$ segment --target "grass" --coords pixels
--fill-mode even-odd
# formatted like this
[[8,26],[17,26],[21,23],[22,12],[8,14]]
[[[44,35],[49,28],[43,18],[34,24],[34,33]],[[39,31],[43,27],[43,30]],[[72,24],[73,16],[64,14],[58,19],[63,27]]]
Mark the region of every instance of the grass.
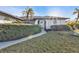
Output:
[[15,45],[5,48],[1,50],[0,51],[0,52],[4,53],[8,52],[9,53],[65,53],[63,52],[68,53],[79,52],[79,37],[73,36],[72,37],[71,32],[59,31],[54,31],[56,32],[50,31],[52,32],[49,32],[46,34],[42,36],[29,40]]
[[39,33],[41,30],[41,28],[35,25],[15,25],[3,24],[5,25],[0,25],[0,39],[1,43],[3,41],[15,40],[23,37],[26,37],[33,34]]

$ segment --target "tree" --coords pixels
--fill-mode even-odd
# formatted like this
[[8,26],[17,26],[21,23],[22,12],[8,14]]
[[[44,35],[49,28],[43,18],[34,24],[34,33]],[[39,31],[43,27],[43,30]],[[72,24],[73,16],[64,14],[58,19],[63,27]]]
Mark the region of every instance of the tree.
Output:
[[34,12],[32,8],[27,8],[27,10],[26,8],[24,12],[23,10],[23,15],[25,15],[27,19],[32,19],[34,15]]
[[76,25],[78,24],[77,21],[78,23],[79,15],[79,9],[75,8],[75,12],[74,10],[73,14],[77,14],[77,16],[76,21],[69,21],[66,23],[70,28],[73,33],[74,31],[74,35],[75,35],[79,34],[79,30]]
[[73,27],[76,29],[78,29],[76,26],[77,23],[79,18],[79,9],[77,8],[75,8],[75,12],[74,10],[73,14],[77,14],[76,22],[75,23]]
[[76,24],[79,18],[79,9],[77,8],[75,8],[75,12],[74,10],[73,14],[77,14],[76,22]]

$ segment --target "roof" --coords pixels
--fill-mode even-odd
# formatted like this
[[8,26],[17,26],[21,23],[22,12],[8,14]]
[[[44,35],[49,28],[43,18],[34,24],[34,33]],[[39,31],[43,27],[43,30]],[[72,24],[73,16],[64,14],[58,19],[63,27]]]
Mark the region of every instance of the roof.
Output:
[[[63,20],[68,19],[70,19],[66,17],[62,17],[50,16],[34,16],[33,19],[41,19],[39,20],[48,19],[48,20],[51,19],[52,21],[52,18],[56,18],[54,19],[58,18]],[[18,17],[5,12],[1,11],[0,10],[0,14],[8,15],[9,16],[16,19],[24,21],[22,20],[26,20],[26,17],[24,16],[22,17]]]
[[[51,21],[54,17],[55,20],[56,18],[64,20],[67,19],[71,19],[66,17],[62,17],[50,16],[35,16],[32,18],[37,19],[41,19],[39,20],[48,19],[48,20],[51,19]],[[22,18],[20,19],[26,20],[26,17],[24,16],[19,18]]]
[[41,19],[45,18],[43,19],[58,19],[56,18],[60,19],[64,19],[62,20],[66,19],[70,19],[66,17],[62,17],[52,16],[36,16],[33,18]]
[[0,14],[8,15],[9,16],[16,19],[21,20],[22,20],[22,19],[18,17],[5,12],[1,11],[0,10]]

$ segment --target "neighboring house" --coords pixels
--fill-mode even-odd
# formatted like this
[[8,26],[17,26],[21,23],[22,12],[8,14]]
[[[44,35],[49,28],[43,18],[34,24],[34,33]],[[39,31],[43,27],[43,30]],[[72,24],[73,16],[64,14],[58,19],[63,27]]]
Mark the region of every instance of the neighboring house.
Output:
[[65,17],[60,17],[48,16],[35,16],[34,15],[33,20],[26,20],[26,17],[21,17],[24,21],[30,23],[38,25],[45,29],[51,29],[52,26],[57,25],[57,26],[61,25],[65,25],[65,20],[70,19]]
[[17,17],[7,13],[2,11],[0,11],[0,24],[10,23],[17,22],[18,19],[20,22],[21,19]]

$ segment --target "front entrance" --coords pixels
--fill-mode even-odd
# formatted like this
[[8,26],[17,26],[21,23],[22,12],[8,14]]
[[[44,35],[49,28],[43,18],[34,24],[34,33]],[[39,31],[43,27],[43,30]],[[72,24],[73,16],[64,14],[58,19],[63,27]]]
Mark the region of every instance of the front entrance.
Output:
[[39,20],[38,23],[41,28],[45,30],[46,28],[46,20]]

